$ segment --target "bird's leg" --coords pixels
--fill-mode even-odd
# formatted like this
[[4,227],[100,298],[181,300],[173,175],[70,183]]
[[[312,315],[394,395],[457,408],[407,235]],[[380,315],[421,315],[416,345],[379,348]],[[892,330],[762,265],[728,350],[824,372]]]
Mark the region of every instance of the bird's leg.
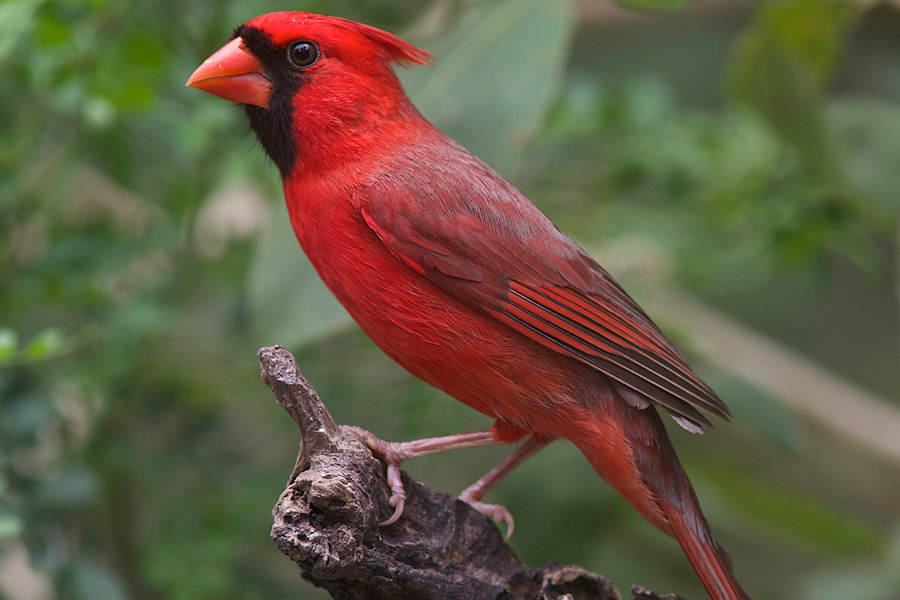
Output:
[[350,428],[361,437],[375,454],[383,459],[387,465],[387,477],[391,490],[390,505],[395,508],[393,515],[379,525],[385,526],[396,522],[403,513],[406,496],[400,473],[400,464],[408,459],[428,455],[447,450],[504,443],[497,440],[491,430],[457,434],[440,437],[423,439],[406,442],[386,442],[378,438],[372,433],[357,427]]
[[553,439],[536,439],[533,435],[526,442],[459,495],[459,499],[469,504],[475,509],[499,522],[503,520],[507,525],[506,541],[510,538],[514,529],[514,519],[505,506],[481,502],[484,495],[502,479],[528,458],[547,445]]

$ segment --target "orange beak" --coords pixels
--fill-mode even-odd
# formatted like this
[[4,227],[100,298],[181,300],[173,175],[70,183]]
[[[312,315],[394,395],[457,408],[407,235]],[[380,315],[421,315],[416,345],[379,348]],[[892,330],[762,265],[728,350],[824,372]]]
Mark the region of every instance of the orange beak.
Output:
[[271,91],[271,84],[264,74],[260,61],[245,48],[242,38],[237,37],[221,48],[202,63],[192,74],[185,85],[205,91],[232,102],[268,108]]

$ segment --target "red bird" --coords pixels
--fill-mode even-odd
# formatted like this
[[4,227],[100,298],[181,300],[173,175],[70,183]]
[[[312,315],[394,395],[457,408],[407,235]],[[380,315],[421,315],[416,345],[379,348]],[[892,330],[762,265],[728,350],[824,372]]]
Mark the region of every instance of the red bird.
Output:
[[187,84],[245,106],[252,129],[281,172],[288,211],[299,242],[327,286],[375,343],[408,371],[495,420],[492,430],[400,444],[386,444],[363,431],[365,439],[386,458],[397,520],[404,499],[397,466],[403,459],[447,448],[530,439],[461,497],[496,517],[507,518],[504,508],[479,503],[486,490],[518,463],[553,439],[567,438],[581,450],[596,471],[649,522],[678,541],[710,595],[715,600],[750,599],[733,576],[727,551],[713,538],[690,483],[677,458],[656,408],[660,407],[687,430],[699,433],[709,422],[701,411],[728,419],[728,408],[688,365],[648,316],[586,252],[557,228],[536,206],[492,169],[430,124],[409,101],[392,69],[392,63],[426,63],[431,55],[383,31],[344,19],[297,12],[264,14],[235,29],[233,39],[195,70]]

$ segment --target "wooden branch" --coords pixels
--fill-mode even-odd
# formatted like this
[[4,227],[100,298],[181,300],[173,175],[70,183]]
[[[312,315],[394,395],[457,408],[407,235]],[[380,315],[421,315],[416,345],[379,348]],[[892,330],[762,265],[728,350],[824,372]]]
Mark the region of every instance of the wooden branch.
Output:
[[[337,600],[483,600],[622,600],[618,591],[606,580],[577,566],[564,566],[552,561],[535,570],[522,562],[505,542],[496,524],[470,506],[439,491],[433,491],[402,474],[408,498],[402,518],[388,528],[378,524],[392,514],[384,467],[355,433],[336,424],[309,383],[300,373],[293,356],[280,345],[258,351],[263,379],[300,429],[302,440],[297,461],[286,488],[273,510],[274,525],[270,534],[279,549],[298,565],[303,578],[326,590]],[[643,600],[676,600],[675,595],[661,596],[635,585],[632,598]]]

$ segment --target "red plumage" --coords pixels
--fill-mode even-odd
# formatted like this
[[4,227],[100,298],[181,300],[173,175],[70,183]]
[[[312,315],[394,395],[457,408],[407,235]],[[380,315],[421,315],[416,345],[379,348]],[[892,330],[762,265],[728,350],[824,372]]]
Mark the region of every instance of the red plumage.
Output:
[[[693,372],[681,355],[611,277],[528,200],[489,167],[428,123],[408,100],[392,70],[391,62],[424,63],[430,55],[383,31],[346,20],[303,13],[273,13],[256,18],[236,30],[236,39],[200,67],[188,83],[245,104],[253,127],[282,172],[289,215],[299,242],[328,287],[365,331],[391,357],[418,377],[495,419],[494,437],[511,443],[531,434],[539,439],[568,438],[583,452],[593,466],[648,522],[677,539],[712,598],[722,600],[750,598],[733,577],[727,553],[714,539],[653,404],[662,407],[686,429],[697,432],[710,423],[701,411],[728,418],[727,407]],[[291,53],[299,43],[306,63],[314,49],[315,61],[299,66]]]

